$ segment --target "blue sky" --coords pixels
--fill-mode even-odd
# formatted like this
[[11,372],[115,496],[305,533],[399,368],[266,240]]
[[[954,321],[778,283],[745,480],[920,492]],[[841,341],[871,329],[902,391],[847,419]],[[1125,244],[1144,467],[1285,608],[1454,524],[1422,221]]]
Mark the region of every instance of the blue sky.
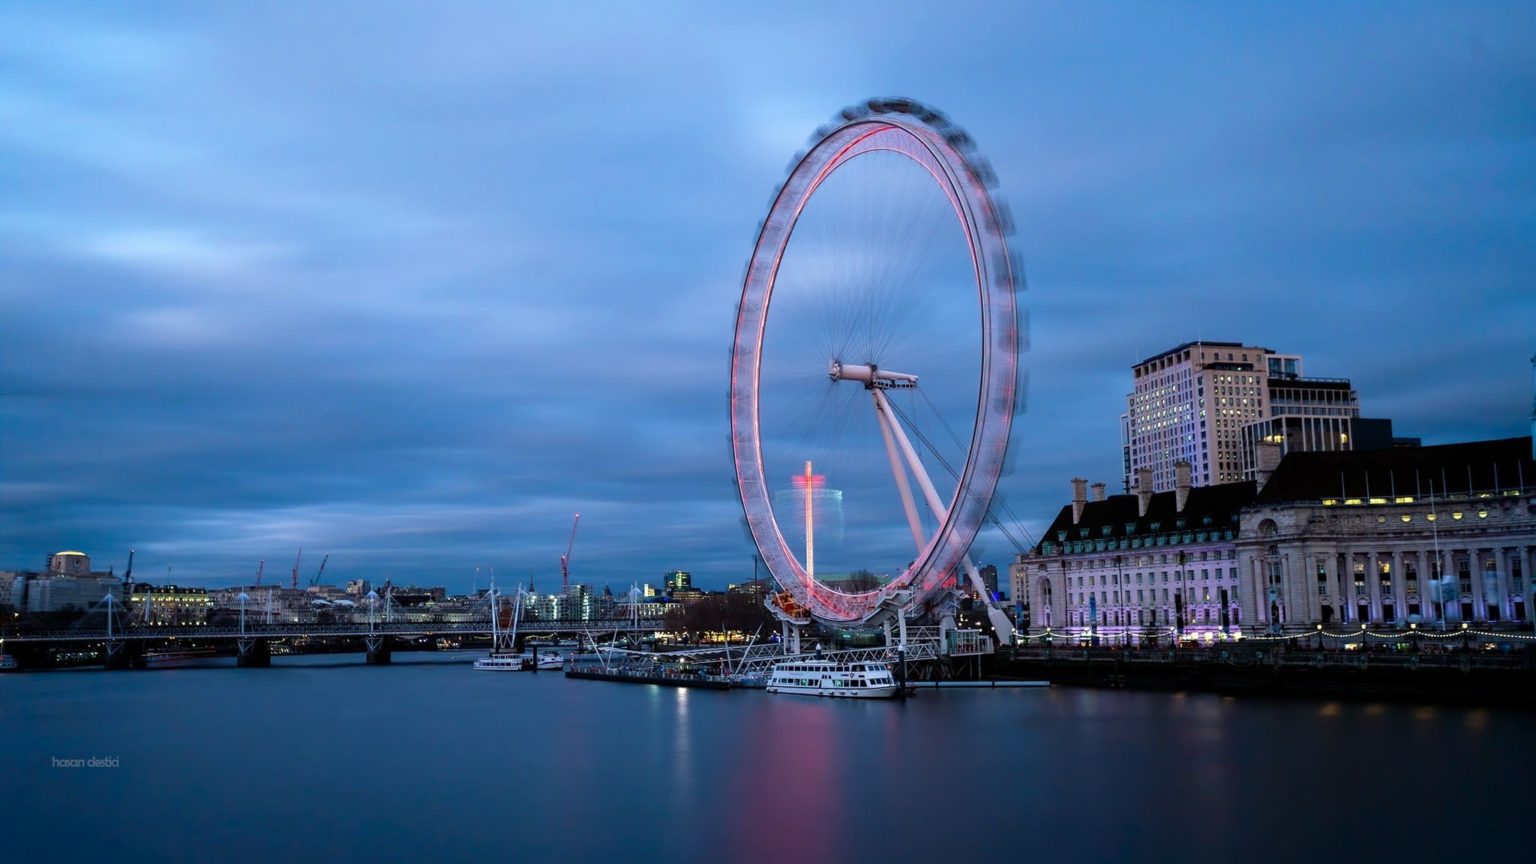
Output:
[[[1238,339],[1305,355],[1309,374],[1353,378],[1365,411],[1431,443],[1526,434],[1536,322],[1536,12],[1530,4],[1186,4],[1145,7],[1067,3],[817,4],[32,4],[4,2],[0,20],[0,567],[37,567],[56,548],[82,548],[119,569],[133,546],[141,576],[215,585],[249,577],[260,557],[285,574],[295,547],[333,556],[326,575],[470,586],[476,566],[552,584],[574,510],[584,513],[572,576],[618,587],[680,566],[710,587],[750,576],[751,554],[730,480],[725,398],[732,313],[756,225],[791,156],[838,108],[874,95],[910,95],[942,108],[977,139],[1013,209],[1031,290],[1030,408],[1016,427],[1018,466],[1002,491],[1035,531],[1061,506],[1072,475],[1119,482],[1118,420],[1134,360],[1191,338]],[[1003,563],[1009,544],[988,531],[978,557]]]

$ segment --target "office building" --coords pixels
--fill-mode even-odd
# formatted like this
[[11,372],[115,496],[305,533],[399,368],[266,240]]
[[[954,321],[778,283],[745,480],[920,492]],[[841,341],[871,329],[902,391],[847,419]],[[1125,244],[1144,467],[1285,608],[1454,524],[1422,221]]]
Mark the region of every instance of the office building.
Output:
[[1173,489],[1175,463],[1189,461],[1194,486],[1258,479],[1261,472],[1274,470],[1276,459],[1261,465],[1265,444],[1278,445],[1277,458],[1293,452],[1366,450],[1417,445],[1417,439],[1394,438],[1391,420],[1360,417],[1358,393],[1347,378],[1304,378],[1301,357],[1234,342],[1199,342],[1182,345],[1133,366],[1134,392],[1128,395],[1127,412],[1121,416],[1122,456],[1126,492],[1132,492],[1141,468],[1151,468],[1154,493]]
[[1234,342],[1190,342],[1153,356],[1133,365],[1133,392],[1127,395],[1127,411],[1122,417],[1122,446],[1125,466],[1124,489],[1129,493],[1142,468],[1150,469],[1153,493],[1173,490],[1176,481],[1175,465],[1182,461],[1190,464],[1193,486],[1230,483],[1243,480],[1242,427],[1267,416],[1269,379],[1299,378],[1302,371],[1301,357]]

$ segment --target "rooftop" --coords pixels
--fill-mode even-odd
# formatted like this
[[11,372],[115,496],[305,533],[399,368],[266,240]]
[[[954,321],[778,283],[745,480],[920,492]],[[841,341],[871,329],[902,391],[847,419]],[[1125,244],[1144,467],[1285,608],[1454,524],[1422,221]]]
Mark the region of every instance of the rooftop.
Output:
[[1170,349],[1156,353],[1133,365],[1133,367],[1138,367],[1159,359],[1181,352],[1185,349],[1198,346],[1228,348],[1249,349],[1269,354],[1276,353],[1269,349],[1258,346],[1252,346],[1237,342],[1214,341],[1204,340],[1196,340],[1178,345]]
[[1532,438],[1523,437],[1412,448],[1397,448],[1336,452],[1293,452],[1286,455],[1254,501],[1259,504],[1330,499],[1415,497],[1426,499],[1430,496],[1463,495],[1479,492],[1512,490],[1536,486],[1536,460],[1532,460]]
[[1072,505],[1064,505],[1033,551],[1040,552],[1042,544],[1060,542],[1075,540],[1117,539],[1153,536],[1163,533],[1235,528],[1237,513],[1254,499],[1256,488],[1252,481],[1190,488],[1184,511],[1176,512],[1176,490],[1152,494],[1146,515],[1139,516],[1138,495],[1132,494],[1111,495],[1104,500],[1088,502],[1078,523],[1072,524]]

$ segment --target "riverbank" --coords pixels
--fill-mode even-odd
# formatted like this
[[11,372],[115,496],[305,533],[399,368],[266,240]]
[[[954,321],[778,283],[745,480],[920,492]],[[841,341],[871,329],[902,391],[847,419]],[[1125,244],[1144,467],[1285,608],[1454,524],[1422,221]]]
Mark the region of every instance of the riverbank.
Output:
[[1536,650],[1500,654],[1471,652],[1432,654],[1397,652],[1288,651],[1273,649],[1221,649],[1140,651],[1131,649],[1073,649],[1002,652],[992,658],[988,674],[1001,678],[1044,679],[1061,686],[1209,692],[1219,694],[1415,702],[1536,708]]

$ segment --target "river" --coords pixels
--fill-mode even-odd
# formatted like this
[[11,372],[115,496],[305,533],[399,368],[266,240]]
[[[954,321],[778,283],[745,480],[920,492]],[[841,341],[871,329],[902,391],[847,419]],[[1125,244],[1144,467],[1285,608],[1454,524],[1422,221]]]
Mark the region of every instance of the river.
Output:
[[397,654],[391,667],[369,667],[353,657],[277,657],[270,669],[188,668],[117,672],[82,670],[0,675],[0,846],[12,861],[432,862],[443,861],[783,862],[944,861],[1470,861],[1535,850],[1536,724],[1529,713],[1473,708],[1223,698],[1207,695],[1069,689],[924,691],[908,702],[836,702],[747,691],[694,691],[565,679],[557,673],[475,673],[467,654]]

